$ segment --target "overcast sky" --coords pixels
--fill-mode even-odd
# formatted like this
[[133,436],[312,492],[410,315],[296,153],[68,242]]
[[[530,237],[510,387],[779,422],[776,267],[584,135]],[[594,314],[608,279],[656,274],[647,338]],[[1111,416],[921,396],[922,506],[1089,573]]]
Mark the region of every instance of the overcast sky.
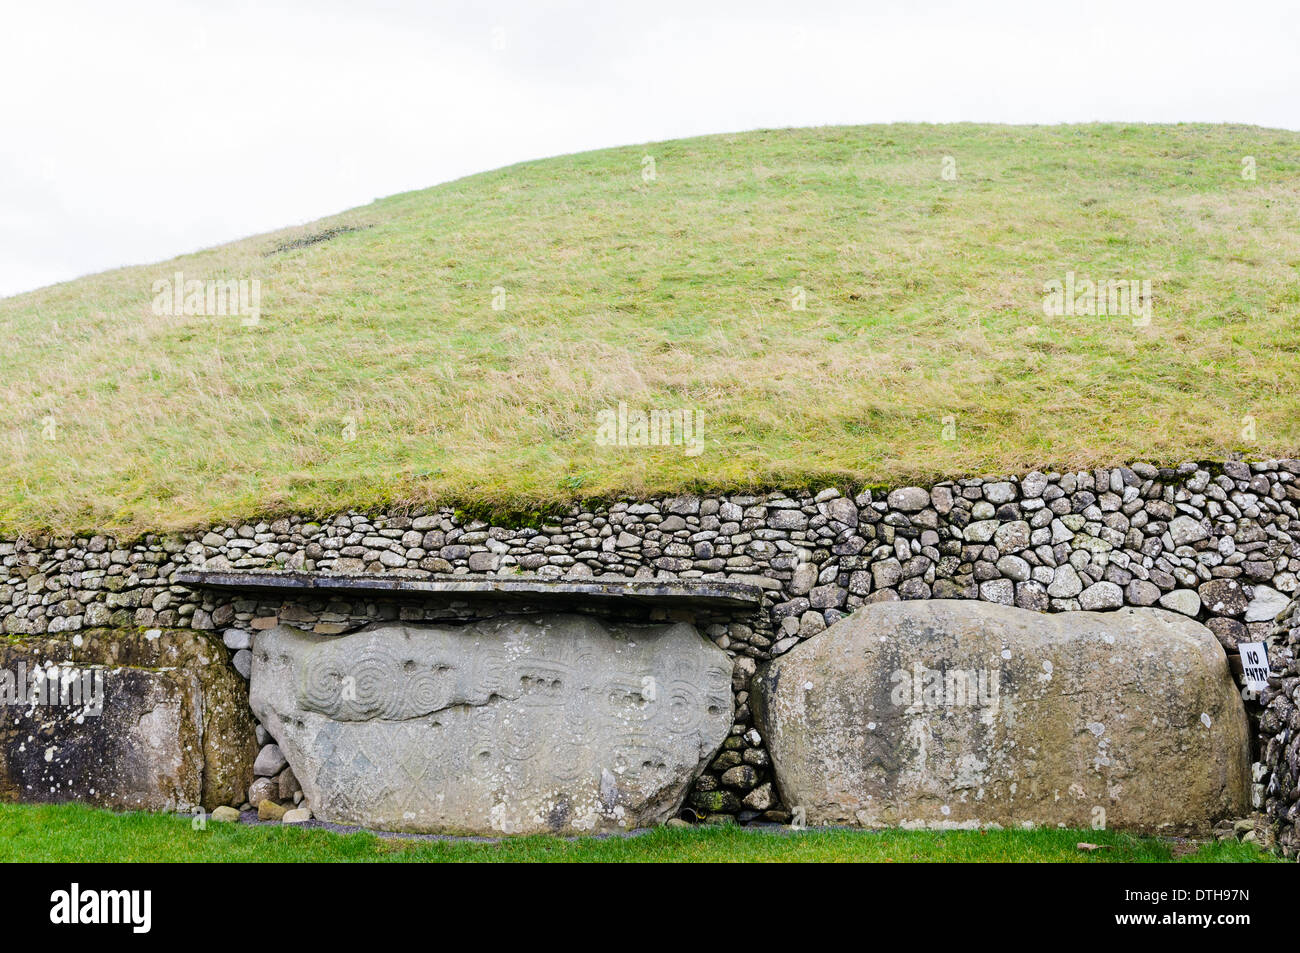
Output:
[[1300,4],[1295,0],[1124,2],[790,2],[492,3],[315,0],[283,3],[194,2],[0,3],[0,296],[121,265],[144,263],[344,210],[381,197],[530,158],[668,138],[753,128],[902,121],[1041,123],[1101,120],[1241,122],[1300,130]]

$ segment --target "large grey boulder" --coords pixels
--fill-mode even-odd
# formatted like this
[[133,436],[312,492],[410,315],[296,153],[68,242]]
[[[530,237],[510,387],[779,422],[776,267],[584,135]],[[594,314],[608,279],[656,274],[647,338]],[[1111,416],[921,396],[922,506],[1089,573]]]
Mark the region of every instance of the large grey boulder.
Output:
[[35,636],[0,644],[0,800],[28,802],[80,801],[118,810],[187,811],[241,802],[253,776],[253,761],[257,751],[246,686],[228,664],[226,650],[215,636],[188,629],[94,629],[68,636]]
[[1239,816],[1248,809],[1248,723],[1222,649],[1210,631],[1194,620],[1157,609],[1045,614],[970,600],[884,602],[865,606],[770,664],[755,680],[753,699],[758,726],[768,744],[783,802],[813,824],[947,827],[1061,825],[1169,833],[1207,831],[1219,818]]
[[730,658],[686,624],[643,626],[607,624],[593,617],[559,614],[505,617],[463,626],[379,625],[342,637],[319,636],[283,625],[255,636],[251,689],[252,709],[278,742],[318,819],[388,830],[473,833],[588,832],[653,825],[676,815],[692,782],[728,736],[733,720]]

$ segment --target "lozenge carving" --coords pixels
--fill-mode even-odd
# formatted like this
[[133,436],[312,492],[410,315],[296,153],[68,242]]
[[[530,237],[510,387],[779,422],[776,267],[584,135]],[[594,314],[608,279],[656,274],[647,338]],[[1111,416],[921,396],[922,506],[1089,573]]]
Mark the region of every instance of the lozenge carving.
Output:
[[593,617],[560,614],[504,618],[457,627],[382,625],[341,637],[318,636],[284,625],[260,634],[254,644],[251,701],[255,712],[279,743],[318,818],[381,829],[494,833],[581,832],[638,827],[660,822],[676,814],[691,783],[728,735],[732,723],[731,660],[687,624],[640,626],[607,624]]

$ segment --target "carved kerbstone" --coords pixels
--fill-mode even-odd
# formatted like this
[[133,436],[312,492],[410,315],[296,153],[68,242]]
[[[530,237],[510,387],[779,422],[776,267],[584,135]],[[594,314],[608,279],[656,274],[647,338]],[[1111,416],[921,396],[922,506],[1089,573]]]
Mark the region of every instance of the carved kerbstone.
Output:
[[731,660],[688,624],[644,626],[610,625],[590,616],[560,614],[503,618],[461,626],[381,624],[340,638],[314,635],[283,625],[256,636],[251,681],[252,709],[280,745],[318,818],[386,830],[472,833],[587,832],[648,826],[674,816],[695,777],[721,746],[732,726]]

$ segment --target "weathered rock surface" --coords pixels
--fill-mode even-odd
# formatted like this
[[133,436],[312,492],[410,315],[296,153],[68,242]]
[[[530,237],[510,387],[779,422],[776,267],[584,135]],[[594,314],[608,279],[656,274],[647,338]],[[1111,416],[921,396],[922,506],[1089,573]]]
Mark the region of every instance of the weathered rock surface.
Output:
[[281,626],[255,635],[251,701],[254,712],[276,739],[319,819],[389,830],[497,833],[578,832],[638,827],[661,822],[676,814],[693,780],[726,739],[733,721],[732,661],[689,625],[608,625],[593,617],[560,614],[496,619],[457,627],[379,625],[336,639]]
[[[6,705],[0,713],[0,798],[10,801],[37,802],[82,801],[113,809],[172,811],[240,803],[251,779],[256,746],[246,687],[226,662],[227,652],[216,636],[191,630],[124,630],[91,630],[74,636],[33,638],[0,644],[0,692]],[[56,686],[66,683],[69,691],[62,698]],[[43,681],[42,696],[32,694]]]
[[1268,649],[1271,675],[1268,688],[1259,695],[1263,710],[1259,722],[1260,762],[1252,796],[1253,802],[1269,816],[1276,845],[1285,857],[1294,858],[1300,856],[1300,599],[1296,599],[1279,615],[1269,641]]
[[1154,832],[1205,832],[1218,818],[1239,816],[1247,810],[1249,757],[1248,725],[1223,652],[1212,633],[1193,620],[1154,608],[1046,615],[980,601],[885,602],[864,607],[775,661],[755,679],[755,717],[771,754],[780,791],[788,807],[804,809],[809,824],[853,824],[865,826],[1105,825],[1112,828]]
[[1255,587],[1254,597],[1246,609],[1245,618],[1247,622],[1271,622],[1282,612],[1287,608],[1288,601],[1286,596],[1267,586],[1260,585]]

